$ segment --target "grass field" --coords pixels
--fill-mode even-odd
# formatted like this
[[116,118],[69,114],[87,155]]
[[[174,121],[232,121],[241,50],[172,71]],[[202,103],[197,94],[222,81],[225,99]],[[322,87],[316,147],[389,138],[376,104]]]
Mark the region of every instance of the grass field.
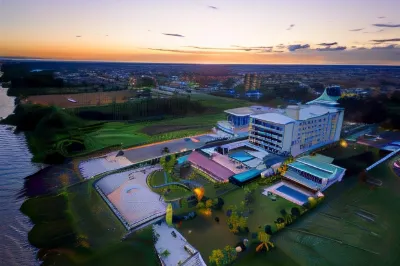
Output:
[[[276,245],[276,249],[267,254],[259,254],[249,253],[237,260],[237,265],[338,265],[398,265],[400,260],[397,250],[399,249],[400,230],[398,226],[400,219],[398,212],[400,205],[398,198],[400,190],[400,179],[389,169],[394,159],[389,162],[384,163],[371,171],[372,176],[383,181],[383,186],[372,190],[370,186],[358,182],[358,176],[348,176],[340,183],[334,185],[325,192],[325,200],[314,210],[308,213],[298,221],[277,234],[272,239]],[[366,153],[372,152],[375,161],[379,158],[378,150],[356,145],[356,149],[333,148],[324,152],[325,155],[334,155],[343,160],[348,160],[349,166],[353,163],[358,170],[360,166],[354,163]],[[362,217],[358,214],[366,212],[370,214],[371,220]],[[370,161],[357,162],[365,167],[371,163]]]
[[[185,197],[189,197],[189,196],[193,195],[193,192],[189,190],[179,186],[173,185],[169,186],[166,186],[162,188],[156,189],[151,189],[155,192],[159,194],[163,194],[163,198],[168,201]],[[155,171],[157,172],[153,172],[149,178],[149,184],[151,187],[156,186],[162,185],[168,183],[175,182],[167,173],[167,179],[165,183],[164,171]],[[170,192],[164,193],[167,188]]]
[[[128,101],[128,99],[135,96],[136,92],[133,90],[125,90],[121,91],[101,92],[84,93],[74,94],[60,94],[44,95],[40,95],[30,96],[25,99],[26,102],[30,102],[35,104],[48,105],[53,105],[64,108],[73,108],[85,106],[93,106],[100,105],[111,104],[114,97],[117,103],[122,103]],[[68,98],[72,99],[76,101],[76,103],[69,101],[68,102]]]

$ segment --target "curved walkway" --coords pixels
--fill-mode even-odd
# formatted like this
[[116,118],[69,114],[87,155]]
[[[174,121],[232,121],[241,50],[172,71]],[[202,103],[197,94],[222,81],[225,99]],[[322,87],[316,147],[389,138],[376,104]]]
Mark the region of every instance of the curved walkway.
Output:
[[[150,188],[156,189],[169,186],[171,185],[175,185],[180,186],[186,189],[191,190],[192,190],[199,187],[203,187],[203,185],[197,182],[192,180],[188,180],[180,179],[180,181],[178,182],[172,182],[159,185],[155,186],[152,186],[149,181],[149,177],[153,176],[150,173],[147,177],[147,183]],[[162,168],[161,170],[157,170],[159,171],[163,171]]]

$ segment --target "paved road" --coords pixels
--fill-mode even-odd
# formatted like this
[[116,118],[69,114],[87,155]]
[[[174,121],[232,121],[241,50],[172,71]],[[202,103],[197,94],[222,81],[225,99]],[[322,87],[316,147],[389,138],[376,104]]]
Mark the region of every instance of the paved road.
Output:
[[133,163],[151,159],[155,157],[161,156],[161,151],[164,147],[168,147],[171,153],[179,152],[184,149],[191,150],[202,147],[208,141],[212,140],[214,137],[207,135],[202,135],[200,136],[194,137],[200,141],[198,142],[194,142],[190,139],[184,139],[186,138],[179,139],[158,143],[142,146],[124,150],[124,156],[128,159]]

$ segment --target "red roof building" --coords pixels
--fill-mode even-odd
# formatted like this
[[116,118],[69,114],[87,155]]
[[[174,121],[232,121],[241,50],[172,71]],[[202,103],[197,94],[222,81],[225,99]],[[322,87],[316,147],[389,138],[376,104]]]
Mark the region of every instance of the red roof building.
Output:
[[214,179],[215,181],[220,182],[229,182],[229,177],[233,176],[235,173],[219,164],[212,160],[212,159],[207,157],[196,151],[194,151],[189,155],[188,160],[192,165],[194,167],[204,172]]

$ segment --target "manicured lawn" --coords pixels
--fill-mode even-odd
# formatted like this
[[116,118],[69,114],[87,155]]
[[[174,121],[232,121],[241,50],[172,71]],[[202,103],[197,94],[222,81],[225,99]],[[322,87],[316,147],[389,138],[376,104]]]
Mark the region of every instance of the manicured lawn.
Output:
[[[398,212],[400,205],[398,198],[400,191],[400,179],[393,174],[389,167],[394,159],[390,162],[385,163],[372,170],[370,175],[383,181],[382,187],[371,189],[368,185],[359,183],[357,175],[353,176],[348,176],[340,183],[336,184],[324,192],[325,198],[321,205],[306,214],[294,223],[272,237],[277,248],[267,254],[258,254],[250,252],[239,258],[236,265],[263,265],[267,263],[271,265],[399,265],[398,245],[400,238],[400,231],[398,226],[400,219]],[[363,153],[357,153],[353,150],[335,148],[323,153],[329,156],[335,153],[342,160],[357,158],[363,158]],[[368,220],[357,214],[363,211],[370,213],[373,220]],[[361,151],[372,151],[378,157],[374,149],[356,146]],[[367,161],[365,165],[371,163]],[[353,166],[358,169],[358,165]]]
[[92,181],[82,182],[68,188],[67,191],[69,210],[74,218],[75,226],[78,234],[82,234],[87,236],[92,247],[102,247],[108,242],[118,241],[123,237],[126,232],[126,230],[98,193],[92,186]]
[[[193,192],[187,189],[174,185],[170,185],[172,186],[168,186],[161,188],[157,189],[153,189],[153,191],[160,194],[167,189],[169,189],[169,192],[163,195],[164,199],[168,201],[168,200],[172,200],[193,195]],[[149,178],[149,182],[150,186],[158,186],[166,183],[165,180],[164,171],[155,171],[157,172],[153,172]],[[167,183],[173,182],[177,182],[173,180],[167,173]]]
[[[254,202],[250,204],[250,208],[254,212],[248,216],[248,227],[251,232],[258,232],[260,225],[263,231],[265,225],[271,225],[274,229],[274,222],[277,218],[283,216],[279,213],[284,208],[289,214],[292,207],[299,207],[299,206],[283,198],[278,197],[277,201],[272,201],[270,198],[260,193],[263,192],[263,188],[259,187],[254,191]],[[225,211],[230,205],[240,206],[241,202],[244,201],[244,189],[239,189],[228,193],[222,197],[225,203],[224,207]]]
[[[213,211],[212,215],[208,217],[199,214],[195,219],[182,222],[182,225],[179,230],[191,245],[198,249],[206,263],[208,263],[208,259],[213,249],[219,249],[223,248],[227,245],[234,246],[240,241],[241,237],[233,234],[229,230],[227,223],[227,217],[223,211]],[[219,217],[220,221],[219,223],[215,222],[215,217]]]

